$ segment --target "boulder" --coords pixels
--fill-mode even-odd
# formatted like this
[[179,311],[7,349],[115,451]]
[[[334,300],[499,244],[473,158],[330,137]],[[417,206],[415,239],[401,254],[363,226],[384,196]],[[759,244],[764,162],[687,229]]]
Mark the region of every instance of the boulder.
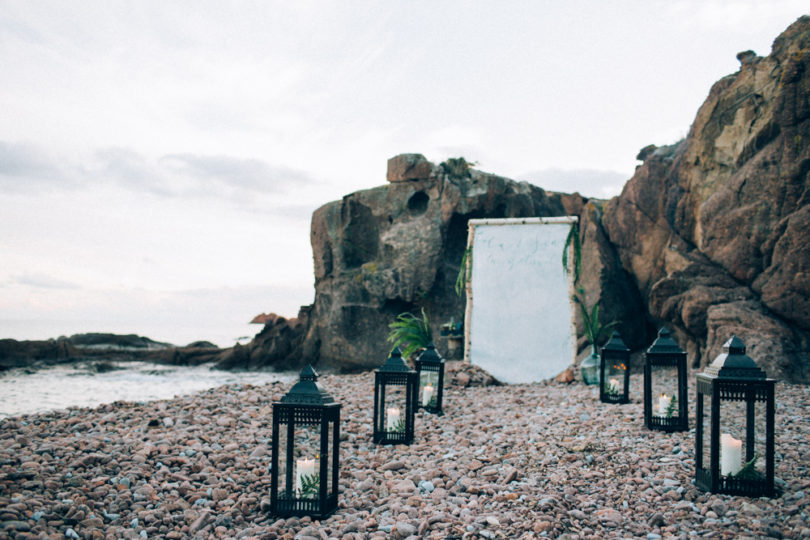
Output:
[[387,180],[390,182],[404,182],[418,180],[425,180],[434,175],[434,166],[421,154],[409,153],[411,154],[400,154],[389,159],[387,165]]

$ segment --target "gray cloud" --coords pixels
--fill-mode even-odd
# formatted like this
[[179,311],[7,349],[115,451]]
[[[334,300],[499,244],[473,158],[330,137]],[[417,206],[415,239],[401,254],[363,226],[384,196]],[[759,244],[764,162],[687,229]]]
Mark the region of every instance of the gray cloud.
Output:
[[93,167],[86,170],[85,179],[88,183],[103,182],[114,182],[135,191],[146,191],[157,195],[168,196],[175,195],[174,191],[160,169],[149,162],[147,158],[130,149],[115,147],[98,150],[95,154],[96,162]]
[[24,285],[36,288],[49,289],[80,289],[79,285],[51,276],[42,274],[25,274],[11,277],[11,279],[15,284]]
[[242,202],[254,195],[270,195],[286,192],[297,185],[309,185],[316,182],[304,172],[282,166],[272,165],[262,160],[221,155],[188,154],[167,154],[154,161],[127,148],[108,148],[97,151],[95,167],[88,172],[88,182],[98,176],[107,181],[113,181],[133,191],[145,191],[159,196],[206,197],[226,197]]
[[160,165],[166,167],[171,170],[202,182],[214,181],[229,187],[264,193],[277,193],[283,191],[292,184],[312,184],[312,179],[303,172],[280,166],[273,166],[261,160],[238,158],[220,155],[172,154],[162,157],[159,161]]
[[13,191],[22,191],[34,187],[40,187],[44,184],[69,184],[69,178],[55,160],[37,146],[28,144],[0,141],[0,185],[4,190]]
[[626,175],[615,171],[606,170],[580,169],[566,170],[555,168],[550,168],[518,175],[518,179],[526,181],[541,187],[545,190],[568,193],[578,192],[586,197],[608,198],[618,194],[628,179]]

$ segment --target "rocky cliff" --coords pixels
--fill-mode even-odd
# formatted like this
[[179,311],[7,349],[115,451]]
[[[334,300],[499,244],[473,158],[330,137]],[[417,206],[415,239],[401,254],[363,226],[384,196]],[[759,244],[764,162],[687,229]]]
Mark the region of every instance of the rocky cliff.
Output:
[[749,352],[772,376],[798,381],[810,381],[810,194],[810,17],[802,17],[775,40],[770,56],[760,58],[750,51],[738,54],[741,70],[716,82],[699,111],[686,139],[670,147],[646,147],[638,157],[644,161],[619,196],[605,205],[603,227],[645,301],[650,321],[672,325],[696,364],[704,365],[719,353],[723,342],[734,333],[746,342]]

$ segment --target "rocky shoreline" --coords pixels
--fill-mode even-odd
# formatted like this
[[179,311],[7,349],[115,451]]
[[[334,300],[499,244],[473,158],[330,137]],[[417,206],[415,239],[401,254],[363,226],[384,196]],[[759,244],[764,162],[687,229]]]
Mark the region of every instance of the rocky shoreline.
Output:
[[[285,393],[290,385],[227,386],[185,397],[140,404],[119,402],[94,409],[72,409],[0,420],[0,538],[281,538],[291,539],[434,538],[660,538],[665,537],[810,538],[810,414],[810,387],[777,383],[776,477],[781,497],[754,499],[704,493],[694,488],[694,432],[668,434],[645,430],[639,397],[626,405],[599,404],[596,387],[549,382],[508,386],[473,386],[482,376],[456,369],[446,393],[445,416],[417,415],[417,438],[413,446],[375,446],[371,441],[373,373],[322,376],[321,383],[343,404],[339,509],[334,516],[319,522],[306,518],[276,519],[268,514],[271,422],[271,404]],[[642,375],[632,376],[631,391],[640,396]],[[694,399],[694,371],[689,396]]]
[[153,340],[149,338],[132,334],[87,333],[45,340],[30,340],[0,339],[0,372],[15,368],[22,368],[33,371],[49,366],[86,361],[106,364],[110,362],[143,361],[157,364],[191,366],[220,361],[225,357],[229,357],[234,348],[221,349],[207,341],[196,341],[184,346],[178,346]]

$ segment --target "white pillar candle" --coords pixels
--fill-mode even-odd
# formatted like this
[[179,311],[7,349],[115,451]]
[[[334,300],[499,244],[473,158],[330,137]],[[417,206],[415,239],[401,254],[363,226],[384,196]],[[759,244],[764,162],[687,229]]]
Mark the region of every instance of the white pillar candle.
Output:
[[386,430],[390,432],[396,431],[396,427],[399,422],[400,418],[400,409],[396,407],[392,408],[388,408],[387,411]]
[[428,384],[423,387],[422,394],[422,406],[427,406],[434,394],[434,386]]
[[658,413],[657,415],[661,417],[665,417],[671,403],[671,397],[666,395],[662,393],[659,397],[658,404]]
[[742,467],[742,441],[731,436],[730,434],[725,433],[720,436],[720,471],[723,476],[738,473]]
[[296,486],[295,484],[296,491],[300,493],[302,489],[302,478],[305,476],[313,476],[315,473],[315,459],[296,459]]
[[609,392],[618,392],[619,386],[619,380],[616,378],[610,378],[608,382],[608,388]]

